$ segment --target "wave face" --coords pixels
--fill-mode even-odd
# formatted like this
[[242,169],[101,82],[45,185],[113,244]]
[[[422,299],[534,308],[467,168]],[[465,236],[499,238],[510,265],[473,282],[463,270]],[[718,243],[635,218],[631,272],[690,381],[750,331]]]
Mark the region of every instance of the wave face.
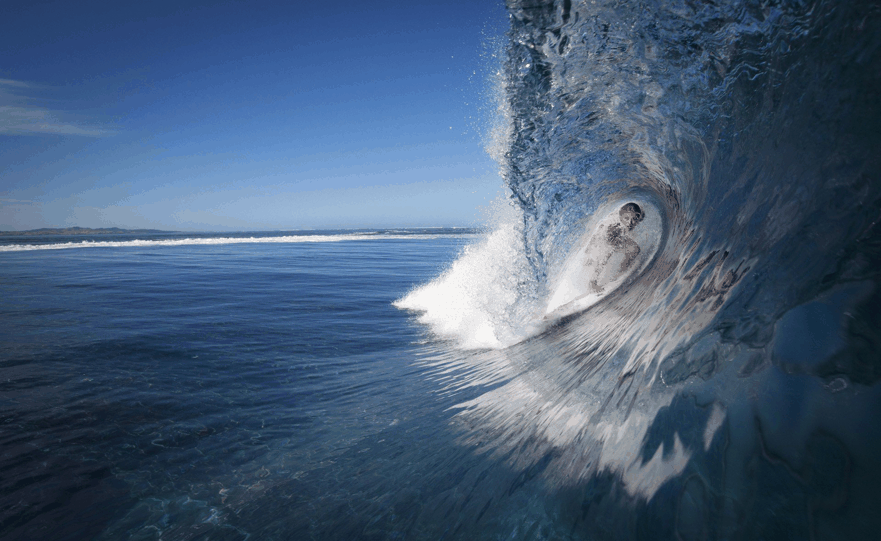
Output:
[[[876,3],[841,1],[653,2],[508,0],[511,26],[503,75],[505,129],[494,147],[512,201],[491,235],[465,253],[445,275],[397,302],[400,307],[418,310],[437,333],[468,347],[496,348],[493,352],[439,356],[426,362],[467,365],[499,386],[460,407],[462,443],[496,454],[533,476],[541,473],[568,531],[591,538],[734,538],[868,538],[881,524],[871,511],[879,504],[881,432],[876,426],[881,407],[881,229],[881,128],[881,10]],[[657,212],[659,242],[649,261],[613,288],[563,314],[548,314],[548,305],[588,232],[630,200]]]

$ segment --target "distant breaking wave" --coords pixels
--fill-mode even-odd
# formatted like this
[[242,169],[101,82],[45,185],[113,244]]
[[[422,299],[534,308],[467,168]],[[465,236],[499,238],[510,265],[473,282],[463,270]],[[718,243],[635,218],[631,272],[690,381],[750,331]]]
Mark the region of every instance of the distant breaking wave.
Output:
[[164,239],[138,239],[119,241],[103,241],[87,240],[45,244],[16,244],[0,246],[0,252],[20,252],[24,251],[99,248],[154,247],[247,244],[272,244],[317,243],[356,241],[395,240],[425,240],[441,238],[459,238],[473,236],[471,232],[426,234],[384,234],[377,232],[352,234],[320,235],[255,236],[245,237],[195,237]]

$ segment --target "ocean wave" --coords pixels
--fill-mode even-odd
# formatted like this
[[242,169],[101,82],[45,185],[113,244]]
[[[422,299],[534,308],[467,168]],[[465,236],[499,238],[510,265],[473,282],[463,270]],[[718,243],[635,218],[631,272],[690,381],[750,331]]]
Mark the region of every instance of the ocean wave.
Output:
[[49,250],[95,248],[163,247],[228,245],[235,244],[272,244],[315,243],[386,240],[426,240],[440,238],[467,238],[476,236],[471,233],[442,233],[426,235],[422,234],[382,234],[374,232],[371,233],[324,235],[257,236],[245,237],[226,237],[220,236],[164,239],[158,240],[154,239],[114,241],[81,240],[62,243],[0,245],[0,252],[16,252],[42,250]]
[[[770,525],[758,507],[784,501],[796,506],[826,497],[805,484],[770,485],[754,468],[782,478],[809,468],[799,457],[813,456],[818,468],[841,457],[865,479],[881,480],[872,457],[876,437],[827,420],[844,417],[870,423],[878,399],[881,289],[881,129],[881,9],[872,2],[708,2],[508,1],[512,24],[502,86],[507,101],[492,150],[498,158],[514,210],[443,275],[398,302],[399,307],[415,310],[433,332],[460,345],[461,354],[424,360],[442,369],[450,364],[492,368],[498,386],[460,407],[462,443],[506,458],[513,467],[542,472],[552,486],[612,494],[596,507],[626,523],[635,511],[657,520],[688,507],[696,538],[750,536],[750,524]],[[624,265],[614,279],[591,286],[591,261],[613,261],[590,251],[590,240],[621,259],[633,244],[653,245],[645,261]],[[608,229],[632,201],[656,212],[656,232],[637,242],[638,223],[625,241]],[[863,534],[870,529],[860,512],[881,500],[876,488],[839,473],[831,483],[859,493],[859,503],[842,514]],[[821,518],[787,509],[774,520],[799,533]],[[593,534],[605,532],[602,520],[581,526]],[[750,520],[727,521],[732,506]],[[491,356],[468,353],[474,347],[495,349]],[[665,508],[665,493],[675,500],[676,509]]]

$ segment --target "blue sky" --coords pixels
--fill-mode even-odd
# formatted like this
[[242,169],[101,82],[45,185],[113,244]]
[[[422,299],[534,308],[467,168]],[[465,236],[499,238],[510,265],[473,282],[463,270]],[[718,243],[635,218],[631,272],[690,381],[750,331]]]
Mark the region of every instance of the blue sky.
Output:
[[63,226],[150,228],[181,230],[229,230],[472,225],[502,186],[495,163],[486,155],[482,138],[493,111],[489,76],[500,64],[491,52],[508,27],[503,2],[493,0],[293,2],[42,2],[5,2],[0,27],[0,230]]

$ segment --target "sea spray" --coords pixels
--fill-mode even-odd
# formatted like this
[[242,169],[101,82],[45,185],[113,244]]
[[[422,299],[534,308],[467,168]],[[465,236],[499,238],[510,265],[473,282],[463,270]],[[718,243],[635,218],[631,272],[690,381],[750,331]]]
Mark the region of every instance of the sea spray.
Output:
[[534,323],[529,317],[523,318],[526,287],[532,282],[529,266],[524,256],[522,229],[522,214],[519,208],[503,200],[497,200],[492,205],[493,223],[490,230],[480,242],[465,247],[460,257],[439,278],[412,291],[395,303],[396,307],[420,312],[419,321],[429,326],[438,336],[452,340],[461,347],[471,349],[504,347],[520,341],[534,330]]

